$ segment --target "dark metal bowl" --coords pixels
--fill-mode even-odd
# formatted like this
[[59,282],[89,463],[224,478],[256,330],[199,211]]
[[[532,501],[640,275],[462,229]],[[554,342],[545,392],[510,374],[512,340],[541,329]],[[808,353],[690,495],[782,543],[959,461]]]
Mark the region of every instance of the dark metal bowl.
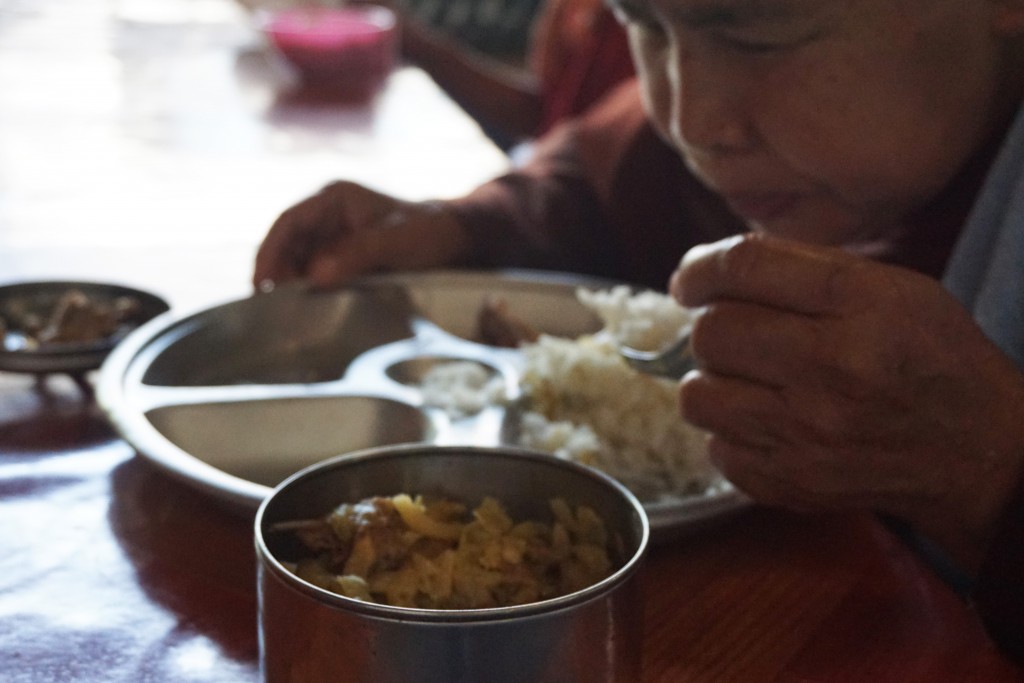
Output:
[[[80,373],[99,368],[104,360],[120,340],[138,326],[168,311],[170,307],[166,301],[156,295],[125,286],[104,283],[69,281],[41,281],[19,283],[0,287],[0,317],[4,322],[4,332],[0,337],[0,371],[31,373]],[[34,347],[25,343],[26,336],[18,321],[27,314],[47,318],[62,297],[73,290],[80,291],[93,301],[111,303],[121,297],[130,297],[138,303],[139,309],[111,335],[85,342],[42,344]]]

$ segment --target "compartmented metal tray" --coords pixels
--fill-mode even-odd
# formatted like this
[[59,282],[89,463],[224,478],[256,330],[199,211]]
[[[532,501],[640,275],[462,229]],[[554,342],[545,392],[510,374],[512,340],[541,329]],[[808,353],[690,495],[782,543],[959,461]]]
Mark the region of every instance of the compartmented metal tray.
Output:
[[[446,271],[373,277],[339,290],[315,291],[286,287],[184,316],[165,314],[128,335],[102,365],[96,397],[117,429],[144,458],[239,511],[254,511],[273,486],[299,469],[340,453],[386,444],[416,442],[487,446],[513,442],[517,424],[515,402],[519,389],[519,352],[475,342],[478,312],[488,296],[499,295],[518,316],[543,333],[573,337],[596,330],[601,324],[574,296],[577,286],[606,287],[616,283],[548,273],[514,271],[495,273]],[[503,384],[508,405],[492,405],[473,415],[459,416],[426,401],[419,381],[437,362],[476,362]],[[745,506],[743,497],[727,487],[723,490],[646,505],[655,537],[663,538],[691,531]]]

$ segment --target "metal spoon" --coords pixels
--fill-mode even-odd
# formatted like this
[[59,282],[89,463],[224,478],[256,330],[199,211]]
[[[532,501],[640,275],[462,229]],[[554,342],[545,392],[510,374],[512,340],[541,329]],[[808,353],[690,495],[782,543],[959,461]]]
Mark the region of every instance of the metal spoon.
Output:
[[619,346],[618,351],[622,358],[633,368],[643,373],[675,379],[679,379],[687,372],[695,367],[695,362],[690,345],[690,332],[688,328],[680,337],[667,347],[654,351],[645,351],[626,346]]

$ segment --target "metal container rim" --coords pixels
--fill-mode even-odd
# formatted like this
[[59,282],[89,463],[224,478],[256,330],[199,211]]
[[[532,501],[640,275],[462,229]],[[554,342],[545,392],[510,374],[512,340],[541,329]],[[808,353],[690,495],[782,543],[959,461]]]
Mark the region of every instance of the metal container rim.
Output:
[[[650,522],[645,510],[635,495],[617,480],[599,470],[540,451],[519,447],[481,447],[409,443],[368,448],[336,456],[306,467],[280,482],[260,504],[254,520],[254,539],[260,567],[273,573],[289,588],[314,599],[323,604],[385,621],[402,622],[446,623],[453,624],[507,621],[555,613],[606,597],[615,587],[631,578],[639,569],[646,555],[650,539]],[[353,599],[321,588],[299,578],[282,564],[268,548],[263,535],[263,518],[279,494],[300,481],[318,476],[327,471],[372,458],[402,458],[418,452],[429,454],[447,454],[461,453],[494,457],[531,459],[553,467],[564,468],[591,479],[608,488],[627,502],[640,526],[636,547],[632,553],[623,558],[621,566],[607,577],[578,591],[551,599],[507,607],[454,610],[399,607]]]

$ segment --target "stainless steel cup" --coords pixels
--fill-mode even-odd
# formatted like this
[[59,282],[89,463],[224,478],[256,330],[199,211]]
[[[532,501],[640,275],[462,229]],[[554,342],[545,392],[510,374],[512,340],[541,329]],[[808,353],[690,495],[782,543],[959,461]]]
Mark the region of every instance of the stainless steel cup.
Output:
[[[255,524],[258,570],[260,658],[264,679],[269,682],[412,683],[636,683],[641,680],[642,601],[636,579],[648,546],[649,524],[641,504],[621,484],[594,470],[544,454],[519,449],[416,445],[379,447],[341,456],[307,468],[281,483],[259,508]],[[597,510],[617,544],[616,570],[603,581],[566,596],[521,606],[468,610],[435,610],[393,607],[351,599],[326,591],[299,579],[281,564],[269,528],[277,522],[321,516],[341,503],[400,493],[443,496],[475,506],[485,495],[497,498],[514,519],[548,519],[550,498],[562,497],[571,505],[586,504]]]

